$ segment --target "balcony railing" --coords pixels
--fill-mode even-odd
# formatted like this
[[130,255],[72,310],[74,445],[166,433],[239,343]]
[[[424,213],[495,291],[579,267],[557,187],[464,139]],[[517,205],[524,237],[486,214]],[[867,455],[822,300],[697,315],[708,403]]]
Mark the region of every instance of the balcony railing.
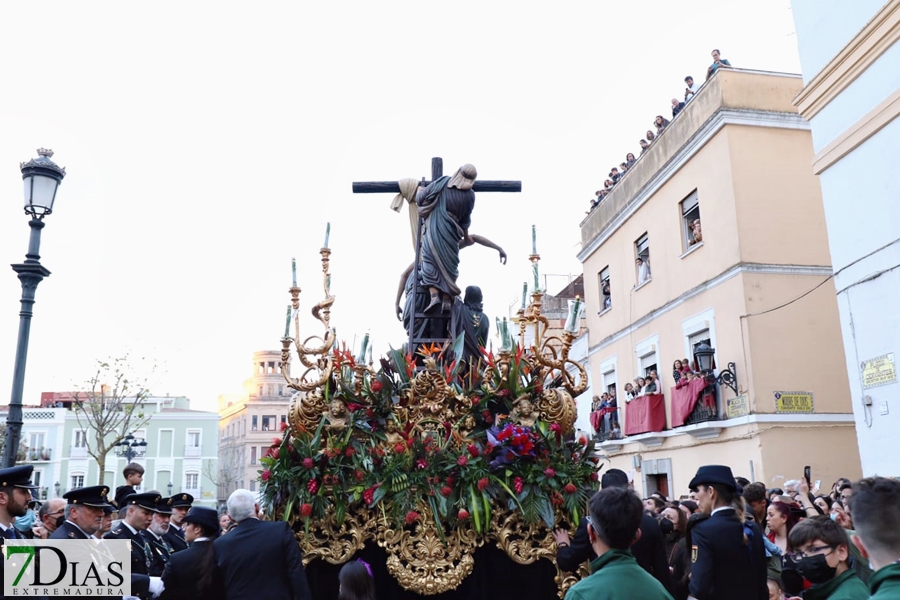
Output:
[[36,448],[34,449],[27,449],[25,452],[24,462],[32,462],[51,461],[52,449],[48,448]]
[[715,421],[720,419],[718,411],[718,386],[714,383],[705,388],[701,393],[693,410],[687,419],[684,425],[688,425],[711,421]]
[[200,446],[186,445],[184,449],[184,457],[189,458],[196,458],[201,456],[201,452],[202,448]]

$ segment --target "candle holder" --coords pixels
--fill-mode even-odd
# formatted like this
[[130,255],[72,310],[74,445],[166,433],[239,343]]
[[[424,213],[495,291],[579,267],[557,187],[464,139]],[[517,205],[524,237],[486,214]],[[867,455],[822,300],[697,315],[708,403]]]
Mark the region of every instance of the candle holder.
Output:
[[[322,323],[325,330],[323,334],[310,336],[300,341],[299,309],[300,305],[299,298],[301,290],[298,286],[292,286],[289,291],[294,312],[294,328],[295,334],[293,338],[287,337],[282,339],[282,372],[289,387],[300,392],[311,392],[324,386],[331,376],[334,366],[334,359],[332,351],[335,341],[335,337],[330,326],[330,311],[335,299],[331,294],[328,283],[330,278],[330,249],[324,246],[320,251],[322,264],[324,299],[316,304],[312,309],[312,315]],[[291,377],[290,361],[291,357],[290,347],[292,342],[297,355],[305,370],[299,378]]]

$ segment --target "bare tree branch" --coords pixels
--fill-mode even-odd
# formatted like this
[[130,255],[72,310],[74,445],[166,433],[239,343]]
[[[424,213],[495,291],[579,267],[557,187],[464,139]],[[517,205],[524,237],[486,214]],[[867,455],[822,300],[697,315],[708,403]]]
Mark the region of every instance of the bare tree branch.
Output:
[[150,395],[145,379],[134,383],[128,378],[131,367],[127,355],[106,361],[98,361],[97,370],[92,378],[86,382],[84,389],[76,393],[73,405],[79,426],[85,432],[90,431],[92,435],[86,435],[87,453],[97,461],[99,472],[99,485],[104,483],[107,454],[112,450],[130,434],[146,425],[150,420],[150,416],[144,413],[145,401]]

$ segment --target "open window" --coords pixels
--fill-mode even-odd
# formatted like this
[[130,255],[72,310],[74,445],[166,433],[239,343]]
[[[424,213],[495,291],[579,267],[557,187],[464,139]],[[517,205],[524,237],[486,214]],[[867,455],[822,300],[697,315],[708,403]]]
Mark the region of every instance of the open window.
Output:
[[700,212],[697,191],[695,190],[686,198],[681,202],[683,246],[685,251],[689,249],[702,241],[700,221]]
[[645,232],[635,243],[635,250],[636,256],[635,260],[636,276],[637,285],[639,286],[651,279],[650,257],[649,244],[649,236]]
[[607,266],[598,273],[598,281],[600,293],[600,313],[611,308],[611,295],[610,286],[609,267]]
[[[709,328],[689,336],[689,344],[691,349],[692,369],[697,371],[699,363],[698,363],[696,355],[696,350],[701,344],[705,344],[713,348]],[[715,371],[716,367],[715,354],[712,358],[711,368]]]

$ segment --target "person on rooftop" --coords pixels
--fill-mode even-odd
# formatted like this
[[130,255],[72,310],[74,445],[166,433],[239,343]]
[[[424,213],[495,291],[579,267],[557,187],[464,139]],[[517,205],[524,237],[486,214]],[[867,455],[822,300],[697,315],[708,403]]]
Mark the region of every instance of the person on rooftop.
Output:
[[713,59],[713,62],[708,69],[707,74],[707,80],[720,68],[731,68],[730,62],[726,59],[721,58],[719,49],[714,49],[711,54]]

